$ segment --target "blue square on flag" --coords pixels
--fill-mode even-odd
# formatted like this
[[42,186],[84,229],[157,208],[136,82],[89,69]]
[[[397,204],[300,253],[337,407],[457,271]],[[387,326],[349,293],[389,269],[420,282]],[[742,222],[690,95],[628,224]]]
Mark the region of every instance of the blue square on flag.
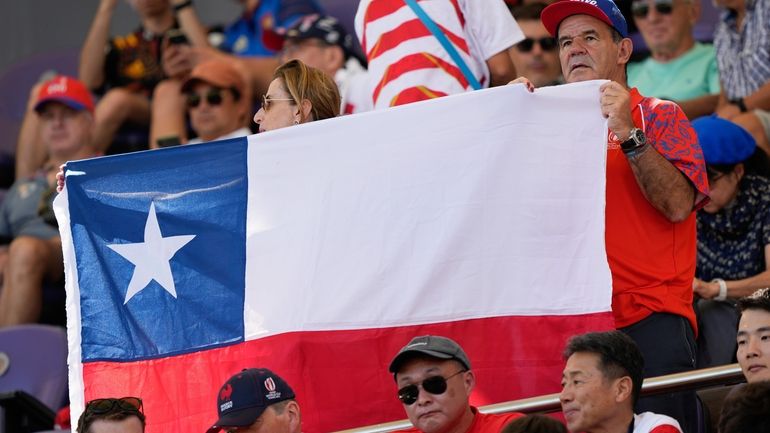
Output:
[[82,360],[135,360],[189,352],[243,341],[243,311],[245,276],[245,245],[247,190],[247,139],[241,138],[226,141],[68,163],[67,187],[70,218],[77,265],[81,312]]

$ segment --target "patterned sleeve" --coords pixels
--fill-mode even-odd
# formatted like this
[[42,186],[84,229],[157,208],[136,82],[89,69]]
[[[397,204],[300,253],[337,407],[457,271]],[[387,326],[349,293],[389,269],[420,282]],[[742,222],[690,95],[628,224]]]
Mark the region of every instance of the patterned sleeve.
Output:
[[765,186],[761,192],[761,195],[759,199],[763,202],[760,210],[764,213],[762,220],[762,245],[766,246],[770,245],[770,196],[767,194],[770,194],[770,188],[767,187],[768,183],[763,183]]
[[709,190],[704,158],[694,130],[680,107],[673,102],[660,100],[655,98],[645,98],[645,133],[653,147],[669,161],[689,179],[697,191],[697,198],[696,209],[701,207],[707,203]]

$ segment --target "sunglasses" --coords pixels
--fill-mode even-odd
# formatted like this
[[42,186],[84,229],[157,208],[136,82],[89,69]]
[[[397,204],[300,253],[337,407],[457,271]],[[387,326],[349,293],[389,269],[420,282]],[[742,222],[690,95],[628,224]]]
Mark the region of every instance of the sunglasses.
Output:
[[[223,90],[218,88],[211,88],[205,95],[206,102],[211,106],[217,106],[221,104],[223,100],[222,94]],[[199,106],[201,102],[204,97],[197,93],[189,93],[187,96],[187,106],[190,108],[194,108]]]
[[[632,15],[637,18],[646,18],[650,10],[650,5],[646,2],[634,2],[631,7],[632,11]],[[654,7],[658,14],[667,15],[671,14],[673,10],[673,1],[669,0],[658,0],[654,2]]]
[[278,101],[291,101],[293,102],[294,100],[290,98],[270,98],[265,95],[262,95],[262,107],[266,113],[269,110],[272,103]]
[[556,38],[552,37],[544,37],[538,39],[526,38],[515,45],[517,49],[521,52],[530,52],[533,48],[535,43],[538,43],[543,51],[551,51],[557,48],[558,44]]
[[116,408],[121,411],[137,413],[142,413],[142,399],[135,397],[124,397],[122,398],[115,398],[95,399],[88,402],[85,408],[85,413],[90,414],[104,414],[114,411]]
[[397,393],[398,399],[405,405],[411,405],[416,402],[419,396],[419,388],[422,387],[422,389],[431,394],[438,395],[443,394],[447,389],[447,381],[451,378],[467,371],[468,370],[461,370],[456,373],[445,378],[441,376],[432,376],[427,378],[420,384],[413,384],[400,388]]

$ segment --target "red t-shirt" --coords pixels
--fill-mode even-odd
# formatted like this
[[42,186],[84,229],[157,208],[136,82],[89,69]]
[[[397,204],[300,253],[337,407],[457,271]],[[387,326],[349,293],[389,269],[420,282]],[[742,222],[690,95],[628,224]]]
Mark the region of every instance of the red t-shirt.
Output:
[[[479,413],[476,407],[471,406],[471,410],[474,414],[473,422],[465,433],[498,433],[511,421],[524,416],[524,414],[520,413],[492,414],[487,414]],[[421,433],[421,430],[414,428],[411,429],[401,430],[393,433]]]
[[[695,271],[696,247],[695,211],[684,222],[672,223],[648,202],[638,184],[627,159],[620,148],[620,141],[609,131],[608,142],[606,202],[606,248],[613,281],[612,308],[617,329],[629,326],[656,312],[672,313],[687,318],[697,332],[695,317],[692,305],[693,298],[692,283]],[[634,125],[644,130],[648,143],[686,176],[695,187],[699,206],[703,205],[708,194],[708,184],[703,156],[694,131],[681,109],[675,103],[641,96],[635,88],[630,91]]]

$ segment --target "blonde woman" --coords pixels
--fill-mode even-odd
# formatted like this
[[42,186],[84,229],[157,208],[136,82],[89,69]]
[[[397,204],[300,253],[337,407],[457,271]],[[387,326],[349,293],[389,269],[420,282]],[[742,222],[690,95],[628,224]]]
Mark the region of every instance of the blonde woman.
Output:
[[333,80],[320,70],[306,65],[298,60],[291,60],[278,67],[275,72],[266,94],[262,96],[262,106],[254,117],[254,122],[259,124],[259,132],[263,132],[308,122],[335,117],[339,115],[340,105],[340,95],[337,87]]

